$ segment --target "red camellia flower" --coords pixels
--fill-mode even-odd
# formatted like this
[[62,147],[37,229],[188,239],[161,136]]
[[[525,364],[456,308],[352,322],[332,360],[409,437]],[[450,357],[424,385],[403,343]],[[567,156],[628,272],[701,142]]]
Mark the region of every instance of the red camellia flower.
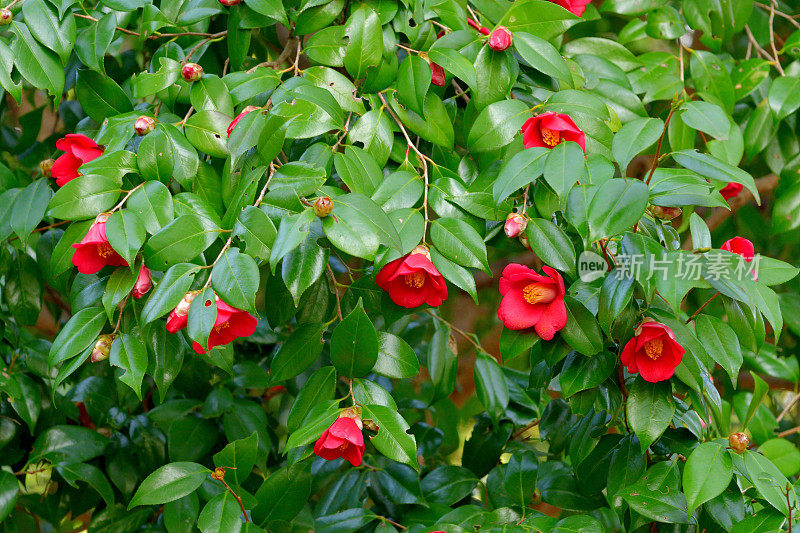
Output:
[[326,460],[332,460],[342,457],[354,466],[358,466],[362,463],[362,459],[365,448],[361,420],[345,415],[338,418],[319,438],[314,445],[314,453]]
[[141,298],[152,288],[152,281],[149,269],[143,264],[142,264],[140,271],[131,293],[135,299]]
[[72,245],[75,249],[72,262],[82,274],[95,274],[105,266],[128,266],[127,262],[112,248],[107,238],[105,227],[110,213],[103,213],[97,217],[84,238],[79,242]]
[[238,124],[243,117],[252,111],[259,109],[255,106],[249,105],[243,109],[241,113],[237,115],[227,128],[227,134],[229,138],[234,129]]
[[730,182],[725,187],[720,190],[720,194],[722,195],[725,200],[728,200],[739,195],[739,194],[743,189],[743,185],[739,183]]
[[388,293],[394,303],[407,308],[413,308],[426,303],[434,308],[440,305],[448,298],[447,287],[443,277],[430,260],[430,254],[426,246],[420,244],[408,255],[397,259],[384,266],[376,276],[376,284]]
[[585,134],[573,121],[568,115],[549,112],[537,116],[529,118],[523,125],[520,131],[523,135],[523,141],[525,148],[540,147],[553,148],[563,141],[575,141],[585,151]]
[[[720,249],[731,252],[744,258],[747,263],[752,262],[755,256],[754,244],[752,242],[745,238],[737,236],[724,242]],[[752,271],[753,278],[756,282],[758,279],[756,272]]]
[[579,17],[585,12],[586,6],[590,4],[592,0],[549,0],[563,7],[575,15]]
[[[248,337],[254,333],[257,325],[257,319],[249,313],[229,305],[216,297],[217,315],[215,323],[209,335],[208,344],[208,350],[218,346],[228,344],[240,337]],[[174,333],[186,327],[188,323],[188,312],[193,300],[200,291],[192,291],[186,295],[170,314],[167,321],[167,329],[170,333]],[[193,342],[193,349],[201,355],[207,352],[198,342]]]
[[97,158],[103,154],[103,148],[95,143],[92,139],[80,134],[67,134],[64,138],[60,139],[56,142],[56,148],[65,152],[54,161],[50,172],[52,177],[56,178],[56,182],[59,187],[65,184],[80,175],[78,171],[80,166]]
[[496,51],[503,51],[509,48],[512,43],[512,34],[505,26],[499,26],[492,31],[489,40],[489,47]]
[[533,327],[538,335],[545,340],[552,340],[556,332],[560,330],[566,325],[567,317],[566,308],[564,300],[565,290],[563,279],[557,271],[548,266],[543,266],[544,274],[540,275],[532,269],[520,264],[512,263],[504,268],[499,284],[499,288],[502,298],[498,311],[498,316],[507,329],[520,330]]
[[639,373],[644,380],[653,383],[672,378],[675,369],[680,363],[685,350],[675,339],[673,331],[668,327],[647,317],[636,330],[635,335],[625,346],[621,354],[621,361],[628,369],[629,373]]

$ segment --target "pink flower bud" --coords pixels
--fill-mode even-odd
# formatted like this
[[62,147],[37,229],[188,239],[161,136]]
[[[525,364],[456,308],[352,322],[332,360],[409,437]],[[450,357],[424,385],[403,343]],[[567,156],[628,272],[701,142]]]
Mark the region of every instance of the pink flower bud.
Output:
[[40,169],[43,176],[47,178],[52,177],[52,169],[55,162],[54,159],[45,159],[40,162]]
[[152,288],[152,281],[149,269],[143,264],[142,265],[139,274],[132,290],[133,297],[137,299],[141,298]]
[[496,51],[503,51],[509,48],[512,43],[512,34],[505,26],[499,26],[490,34],[489,43],[490,48]]
[[152,117],[146,116],[141,116],[135,121],[134,125],[135,133],[140,136],[143,136],[153,131],[156,125],[155,121]]
[[2,8],[0,11],[0,26],[5,26],[11,23],[13,18],[13,14],[10,10],[6,8]]
[[198,81],[203,77],[203,68],[199,65],[195,63],[186,63],[182,68],[181,72],[182,78],[186,81],[190,83]]
[[239,4],[242,0],[219,0],[221,4],[227,7],[235,6],[235,5]]
[[444,69],[439,65],[433,62],[430,62],[430,65],[432,76],[431,82],[435,85],[440,86],[444,86],[446,83],[446,75]]
[[525,230],[527,225],[527,221],[525,217],[518,213],[510,213],[505,222],[504,229],[507,237],[512,238],[519,237]]
[[333,202],[331,198],[327,196],[325,196],[317,199],[314,203],[314,211],[317,217],[324,218],[330,215],[333,210]]

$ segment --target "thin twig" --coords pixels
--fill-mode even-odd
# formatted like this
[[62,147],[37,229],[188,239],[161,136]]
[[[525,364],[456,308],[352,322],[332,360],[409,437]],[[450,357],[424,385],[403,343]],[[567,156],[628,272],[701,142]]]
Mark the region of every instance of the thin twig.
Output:
[[[785,76],[785,73],[780,63],[779,55],[778,54],[775,43],[775,35],[773,26],[775,14],[774,4],[776,0],[771,0],[770,5],[769,28],[770,44],[773,56],[775,60],[775,66],[781,76]],[[791,532],[791,526],[790,529]]]
[[526,432],[539,424],[540,419],[535,419],[518,430],[512,435],[511,440],[515,440]]
[[800,400],[800,392],[798,392],[786,406],[778,416],[776,420],[778,422],[780,422],[797,402]]
[[658,165],[663,140],[667,132],[667,128],[677,106],[673,104],[670,109],[670,111],[665,121],[661,136],[659,138],[655,154],[646,182],[648,186]]
[[283,63],[290,55],[294,49],[295,44],[300,42],[298,38],[295,37],[288,39],[283,50],[275,60],[263,62],[249,69],[247,72],[250,73],[254,72],[258,67],[266,67],[273,68]]
[[698,316],[701,311],[707,306],[716,298],[720,295],[720,292],[717,292],[710,298],[693,313],[686,321],[687,324],[693,320],[696,316]]
[[338,318],[341,322],[343,319],[343,313],[342,315],[340,296],[338,290],[338,283],[335,277],[335,275],[330,265],[331,264],[326,264],[327,270],[330,277],[333,282],[333,288],[336,300],[336,309]]
[[450,327],[454,331],[458,333],[474,346],[477,350],[486,352],[485,351],[480,344],[473,339],[471,335],[465,332],[450,322],[435,314],[429,308],[428,314],[433,317]]
[[[777,15],[787,20],[791,23],[796,27],[800,29],[800,23],[797,22],[794,17],[778,10],[774,10],[775,15]],[[766,10],[770,10],[770,6],[767,5],[760,2],[754,2],[754,5],[761,8]]]

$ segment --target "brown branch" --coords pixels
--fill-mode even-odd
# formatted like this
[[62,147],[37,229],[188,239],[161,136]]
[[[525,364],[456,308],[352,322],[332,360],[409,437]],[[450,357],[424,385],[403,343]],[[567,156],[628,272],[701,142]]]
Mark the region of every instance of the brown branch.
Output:
[[266,67],[273,68],[283,63],[293,53],[295,46],[299,49],[299,38],[294,37],[287,40],[284,48],[276,60],[263,62],[251,68],[246,72],[251,73],[259,67]]

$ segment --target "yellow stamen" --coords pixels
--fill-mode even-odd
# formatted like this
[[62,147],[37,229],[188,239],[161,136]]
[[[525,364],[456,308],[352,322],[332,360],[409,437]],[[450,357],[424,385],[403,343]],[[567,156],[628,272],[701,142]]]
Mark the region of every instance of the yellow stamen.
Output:
[[523,297],[526,302],[530,304],[545,303],[550,303],[556,298],[556,290],[551,286],[538,283],[532,283],[524,287],[523,292]]
[[561,142],[561,136],[559,131],[552,130],[548,128],[542,127],[540,129],[543,142],[550,147],[554,147]]
[[425,283],[425,276],[424,272],[420,271],[413,272],[404,276],[404,281],[406,285],[412,288],[417,289],[421,288]]
[[659,337],[660,338],[655,338],[648,341],[644,344],[644,347],[646,355],[653,360],[657,360],[662,354],[663,350],[663,340]]
[[227,321],[213,327],[214,331],[218,332],[227,328],[230,327],[230,323]]
[[97,247],[97,252],[101,257],[106,258],[115,253],[114,249],[110,245],[109,243],[100,243]]

